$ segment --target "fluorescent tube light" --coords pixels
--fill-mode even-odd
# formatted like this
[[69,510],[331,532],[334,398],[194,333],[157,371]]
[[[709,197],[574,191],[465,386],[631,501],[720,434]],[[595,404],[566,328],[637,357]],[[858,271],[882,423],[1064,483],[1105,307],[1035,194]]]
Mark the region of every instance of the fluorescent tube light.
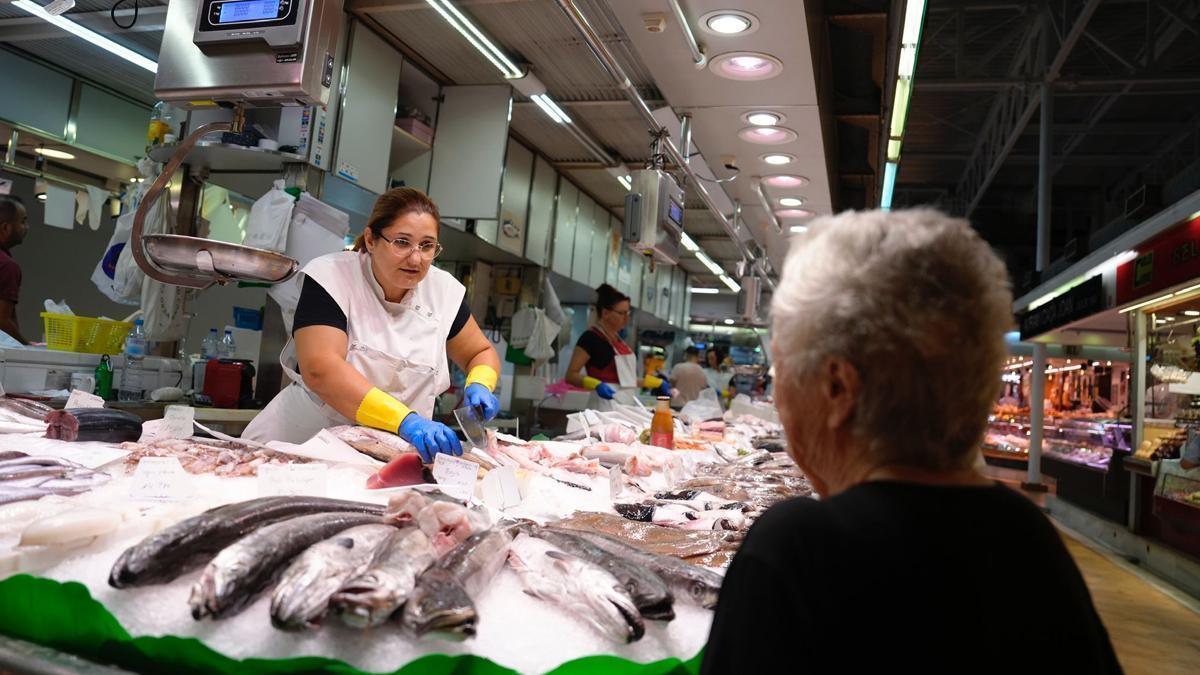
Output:
[[926,0],[908,0],[906,5],[902,35],[901,40],[902,44],[917,44],[919,40],[923,23],[923,17],[925,12]]
[[157,66],[156,62],[129,49],[91,30],[64,17],[50,14],[39,5],[29,0],[15,0],[12,5],[34,16],[42,19],[90,43],[153,73],[157,73]]
[[807,232],[809,226],[805,225],[794,225],[790,227],[790,232],[793,234],[799,234]]
[[1145,301],[1136,304],[1120,310],[1119,313],[1123,314],[1150,305],[1157,303],[1170,298],[1178,293],[1169,293],[1164,295]]
[[426,0],[427,4],[434,8],[446,21],[467,39],[469,43],[495,66],[506,79],[515,79],[523,76],[522,71],[469,19],[464,15],[448,0]]
[[714,275],[723,276],[724,272],[723,268],[715,262],[702,250],[694,251],[696,256]]
[[915,70],[916,54],[916,44],[911,45],[905,45],[901,47],[897,76],[902,79],[912,79]]
[[716,288],[693,287],[689,289],[692,294],[718,294],[720,291]]
[[889,129],[890,137],[897,138],[903,137],[912,85],[911,79],[897,79]]
[[896,179],[897,167],[897,163],[888,161],[885,165],[885,170],[883,188],[879,207],[883,210],[890,210],[891,208]]
[[681,233],[681,242],[687,251],[692,252],[700,251],[700,248],[690,237],[687,233]]
[[631,190],[632,184],[631,178],[628,176],[619,176],[617,179],[626,190]]
[[571,123],[571,119],[545,94],[534,94],[531,98],[536,105],[549,117],[558,124],[567,124]]
[[740,292],[741,288],[740,284],[725,274],[722,274],[718,276],[722,282],[726,284],[727,287],[735,293]]

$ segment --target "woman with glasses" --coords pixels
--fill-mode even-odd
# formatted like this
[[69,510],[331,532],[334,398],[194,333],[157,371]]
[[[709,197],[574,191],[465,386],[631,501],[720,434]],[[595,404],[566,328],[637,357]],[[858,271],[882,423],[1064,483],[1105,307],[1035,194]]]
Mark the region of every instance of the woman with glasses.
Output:
[[303,270],[303,287],[294,318],[292,339],[281,354],[281,363],[292,381],[249,425],[242,436],[255,440],[305,442],[323,428],[354,423],[396,433],[413,444],[427,463],[438,453],[462,454],[461,444],[452,429],[431,419],[435,398],[451,385],[446,356],[467,373],[464,404],[477,407],[488,420],[496,415],[499,405],[493,393],[498,377],[499,357],[467,309],[464,286],[450,274],[431,265],[440,252],[438,207],[423,192],[410,188],[396,188],[382,195],[375,204],[365,231],[356,241],[353,250],[326,255],[311,261]]
[[566,378],[568,383],[593,391],[587,407],[598,410],[609,410],[615,394],[620,390],[636,390],[639,386],[654,389],[658,394],[670,396],[670,385],[664,379],[648,374],[639,381],[637,377],[637,360],[632,350],[622,339],[621,332],[627,324],[631,310],[630,298],[608,284],[603,284],[597,289],[596,322],[578,340],[568,367]]

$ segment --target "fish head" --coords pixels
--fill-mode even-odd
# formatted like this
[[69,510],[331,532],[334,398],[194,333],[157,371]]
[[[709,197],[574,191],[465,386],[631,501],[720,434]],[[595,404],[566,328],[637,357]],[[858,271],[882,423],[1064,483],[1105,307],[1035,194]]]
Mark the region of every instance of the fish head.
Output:
[[419,637],[431,632],[435,632],[451,639],[464,639],[474,636],[478,617],[474,604],[461,584],[442,570],[431,570],[422,576],[413,596],[404,607],[403,624]]
[[346,582],[330,599],[330,609],[339,615],[345,624],[356,628],[366,628],[381,625],[392,615],[403,601],[406,594],[399,579],[385,570],[373,569]]
[[718,600],[721,584],[721,576],[714,573],[700,573],[693,575],[689,575],[679,580],[672,586],[672,590],[676,597],[688,604],[697,606],[707,609],[715,609]]

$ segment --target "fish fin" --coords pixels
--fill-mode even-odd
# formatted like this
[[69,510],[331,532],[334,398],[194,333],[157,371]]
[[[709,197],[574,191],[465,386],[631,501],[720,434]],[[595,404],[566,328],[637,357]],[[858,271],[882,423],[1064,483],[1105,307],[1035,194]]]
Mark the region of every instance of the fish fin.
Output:
[[548,550],[544,554],[553,560],[563,562],[574,560],[576,557],[564,552],[556,550]]

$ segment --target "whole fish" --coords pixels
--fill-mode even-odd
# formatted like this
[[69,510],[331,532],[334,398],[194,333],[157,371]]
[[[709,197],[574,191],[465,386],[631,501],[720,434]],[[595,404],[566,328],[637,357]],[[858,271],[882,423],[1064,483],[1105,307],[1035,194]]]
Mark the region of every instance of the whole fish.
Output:
[[262,527],[222,550],[204,569],[199,580],[192,587],[189,602],[193,617],[198,620],[207,617],[216,619],[238,613],[273,582],[283,570],[286,563],[313,544],[355,526],[385,523],[381,516],[367,513],[335,512],[300,516]]
[[512,542],[508,556],[508,563],[519,576],[527,594],[559,605],[571,614],[585,621],[606,637],[616,642],[629,643],[638,640],[644,635],[645,627],[642,618],[630,597],[614,576],[597,566],[565,552],[542,539],[520,534]]
[[534,535],[547,541],[566,552],[598,565],[613,575],[629,593],[644,619],[669,621],[674,618],[672,593],[663,580],[637,562],[613,554],[580,537],[575,532],[539,528],[534,530]]
[[285,519],[305,514],[329,512],[357,512],[381,515],[384,507],[373,504],[313,497],[265,497],[217,507],[182,521],[144,539],[121,554],[110,572],[109,585],[121,588],[168,582],[209,562],[220,550],[260,527]]
[[489,525],[489,520],[485,512],[464,506],[458,502],[436,500],[428,502],[416,515],[416,524],[430,539],[436,553],[440,556],[445,554],[466,540],[470,535],[486,529]]
[[347,580],[331,599],[329,609],[339,615],[346,625],[357,628],[367,628],[382,625],[399,610],[412,594],[418,576],[438,558],[429,539],[419,528],[412,527],[397,531],[377,548],[373,559],[364,572]]
[[142,433],[142,420],[138,416],[126,411],[106,408],[72,408],[52,411],[45,416],[47,427],[45,437],[71,442],[80,441],[97,441],[118,443],[138,440]]
[[638,562],[656,574],[667,583],[675,598],[681,602],[709,609],[715,608],[723,579],[720,575],[708,569],[687,563],[673,556],[655,554],[643,551],[612,537],[594,532],[571,531],[570,533],[582,538],[611,553]]
[[330,605],[330,599],[346,580],[362,573],[371,562],[378,547],[398,531],[393,525],[369,524],[350,528],[311,546],[297,557],[283,573],[273,593],[271,603],[271,622],[277,629],[298,630],[317,627]]
[[498,526],[472,535],[421,574],[411,597],[404,607],[402,621],[404,627],[418,636],[435,631],[448,637],[461,639],[473,636],[476,632],[478,616],[473,599],[503,566],[513,535],[514,527]]
[[16,451],[0,451],[0,461],[10,460],[14,459],[18,459],[28,457],[27,453]]

